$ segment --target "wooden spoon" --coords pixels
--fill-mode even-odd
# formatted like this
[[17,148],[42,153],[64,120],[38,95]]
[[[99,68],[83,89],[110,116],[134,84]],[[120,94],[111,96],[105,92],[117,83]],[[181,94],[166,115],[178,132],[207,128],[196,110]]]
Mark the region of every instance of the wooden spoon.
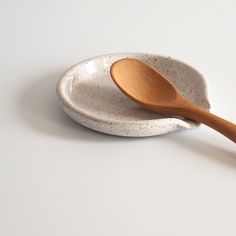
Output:
[[184,117],[204,124],[216,130],[236,143],[236,125],[219,117],[208,112],[208,111],[193,103],[183,96],[179,90],[169,81],[162,75],[144,63],[136,59],[122,59],[112,64],[110,72],[112,78],[121,91],[133,100],[147,109],[153,111],[171,115]]

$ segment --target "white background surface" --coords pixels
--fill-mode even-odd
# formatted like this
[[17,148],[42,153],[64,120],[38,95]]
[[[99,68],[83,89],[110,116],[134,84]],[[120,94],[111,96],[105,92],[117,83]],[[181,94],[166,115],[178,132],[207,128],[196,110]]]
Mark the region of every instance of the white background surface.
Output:
[[90,57],[105,53],[125,51],[147,52],[170,56],[189,63],[202,72],[208,81],[212,111],[236,123],[235,95],[236,79],[236,26],[236,4],[235,0],[209,1],[163,1],[88,1],[60,1],[0,0],[0,7],[0,92],[0,127],[1,152],[0,157],[0,236],[76,235],[91,236],[145,235],[206,236],[236,236],[236,149],[233,143],[214,131],[203,126],[196,130],[175,133],[158,137],[136,139],[113,137],[88,130],[76,124],[63,113],[58,104],[55,93],[56,82],[61,73],[73,64]]

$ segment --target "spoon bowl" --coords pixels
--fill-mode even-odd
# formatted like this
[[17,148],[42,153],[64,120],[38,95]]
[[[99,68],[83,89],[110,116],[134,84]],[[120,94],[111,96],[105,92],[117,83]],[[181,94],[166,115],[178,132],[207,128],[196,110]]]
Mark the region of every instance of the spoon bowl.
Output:
[[[158,106],[158,105],[162,106],[176,100],[177,95],[177,91],[173,84],[164,78],[160,73],[156,73],[156,71],[141,61],[134,59],[124,59],[118,61],[112,65],[111,70],[111,75],[113,79],[116,84],[125,94],[133,99],[137,102],[143,104],[150,104]],[[168,93],[165,92],[168,90]]]

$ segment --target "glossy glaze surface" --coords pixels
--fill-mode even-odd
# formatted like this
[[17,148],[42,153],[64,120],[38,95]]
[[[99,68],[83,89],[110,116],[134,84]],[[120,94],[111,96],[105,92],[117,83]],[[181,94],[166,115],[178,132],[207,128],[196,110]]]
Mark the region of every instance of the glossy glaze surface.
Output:
[[147,111],[130,100],[125,95],[121,93],[112,80],[110,76],[110,65],[117,60],[124,58],[136,58],[148,64],[159,71],[164,75],[188,98],[195,103],[207,109],[211,108],[207,99],[206,84],[201,74],[191,67],[177,60],[170,58],[151,54],[139,53],[118,53],[99,56],[94,58],[88,59],[72,67],[62,75],[58,83],[57,92],[61,104],[66,113],[73,119],[82,125],[100,132],[115,135],[123,136],[138,137],[158,135],[182,129],[187,129],[196,128],[199,124],[193,122],[188,120],[178,118],[163,116],[154,112]]

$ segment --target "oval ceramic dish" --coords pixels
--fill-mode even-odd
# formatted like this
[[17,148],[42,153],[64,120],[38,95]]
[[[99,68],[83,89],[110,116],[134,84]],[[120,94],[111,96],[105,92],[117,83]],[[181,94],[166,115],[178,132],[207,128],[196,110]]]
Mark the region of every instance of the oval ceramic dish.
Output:
[[140,53],[116,53],[96,57],[86,60],[75,65],[65,72],[60,79],[57,86],[57,94],[61,105],[66,113],[73,119],[82,125],[97,131],[113,135],[135,137],[140,137],[158,135],[182,129],[189,129],[196,128],[199,124],[186,119],[174,117],[169,117],[145,110],[125,96],[115,85],[110,76],[110,67],[114,61],[124,58],[136,58],[156,69],[172,82],[188,99],[206,109],[210,108],[207,96],[206,85],[205,81],[201,74],[190,66],[177,60],[167,57],[152,54]]

